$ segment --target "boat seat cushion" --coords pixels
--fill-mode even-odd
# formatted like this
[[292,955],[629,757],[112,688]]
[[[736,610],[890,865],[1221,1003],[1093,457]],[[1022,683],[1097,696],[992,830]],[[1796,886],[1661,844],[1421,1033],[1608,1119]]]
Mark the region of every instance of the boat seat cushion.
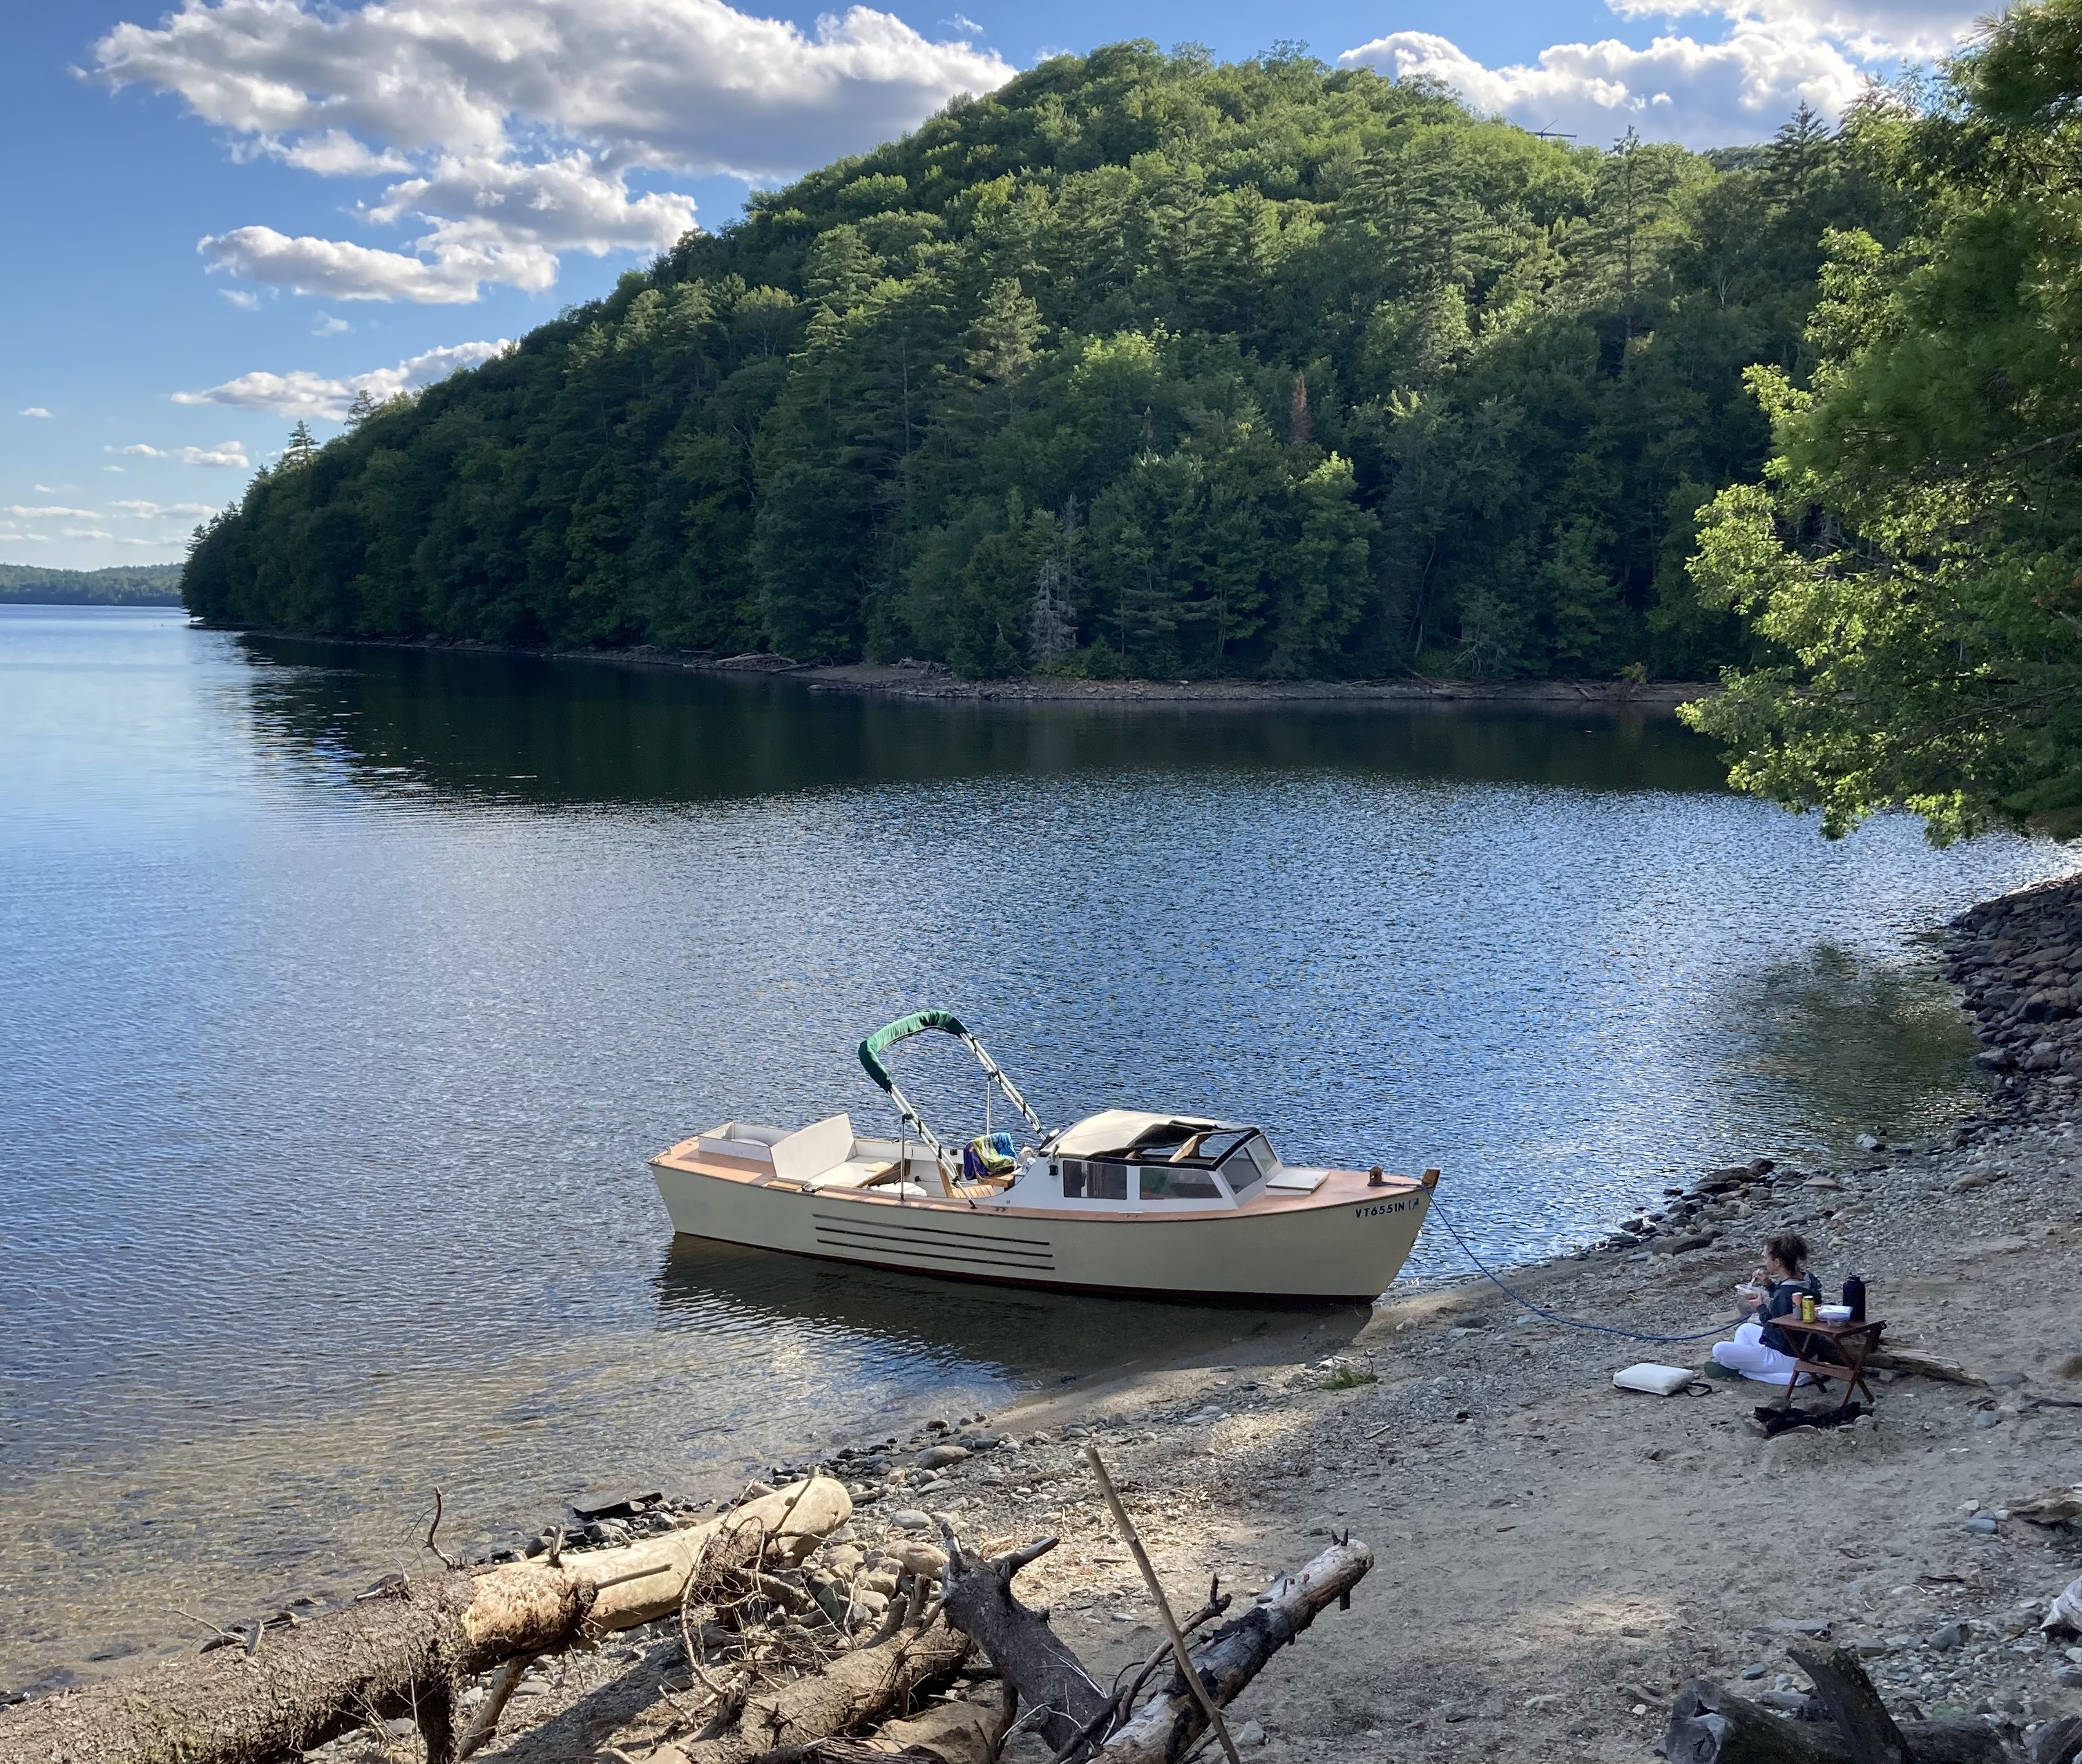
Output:
[[841,1113],[784,1136],[773,1147],[772,1158],[777,1177],[801,1184],[832,1170],[847,1160],[853,1145],[854,1134],[849,1116]]
[[888,1172],[893,1167],[893,1160],[879,1160],[849,1159],[836,1168],[810,1178],[802,1185],[812,1194],[828,1189],[856,1189],[870,1183]]
[[1305,1194],[1313,1194],[1327,1178],[1328,1172],[1320,1169],[1285,1168],[1275,1175],[1266,1185],[1268,1193]]

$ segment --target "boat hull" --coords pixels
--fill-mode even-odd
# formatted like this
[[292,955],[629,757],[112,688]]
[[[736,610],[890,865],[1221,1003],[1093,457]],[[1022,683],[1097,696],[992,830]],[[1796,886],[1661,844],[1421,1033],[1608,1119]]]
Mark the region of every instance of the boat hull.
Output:
[[1416,1186],[1295,1204],[1271,1213],[1117,1214],[1102,1217],[899,1200],[842,1190],[817,1192],[745,1183],[654,1160],[651,1168],[676,1233],[813,1257],[967,1280],[1083,1290],[1220,1298],[1373,1299],[1393,1283],[1430,1206],[1431,1190]]

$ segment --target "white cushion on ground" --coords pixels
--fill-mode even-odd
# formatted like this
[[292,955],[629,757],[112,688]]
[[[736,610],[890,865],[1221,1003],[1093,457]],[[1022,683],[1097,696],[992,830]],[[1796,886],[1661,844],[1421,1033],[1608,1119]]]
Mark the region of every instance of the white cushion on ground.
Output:
[[1639,1362],[1614,1374],[1612,1382],[1616,1388],[1665,1396],[1674,1395],[1690,1384],[1698,1375],[1688,1369],[1669,1366],[1653,1362]]

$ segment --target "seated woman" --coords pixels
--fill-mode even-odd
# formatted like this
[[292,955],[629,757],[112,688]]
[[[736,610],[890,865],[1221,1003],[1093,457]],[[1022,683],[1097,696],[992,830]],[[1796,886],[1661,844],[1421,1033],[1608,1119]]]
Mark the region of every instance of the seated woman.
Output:
[[1772,1320],[1793,1312],[1803,1295],[1820,1295],[1819,1284],[1811,1272],[1802,1273],[1810,1251],[1805,1240],[1795,1232],[1775,1235],[1766,1244],[1764,1264],[1751,1277],[1763,1293],[1752,1302],[1756,1317],[1738,1326],[1734,1340],[1713,1345],[1713,1357],[1718,1364],[1749,1379],[1784,1386],[1792,1381],[1795,1362],[1792,1342]]

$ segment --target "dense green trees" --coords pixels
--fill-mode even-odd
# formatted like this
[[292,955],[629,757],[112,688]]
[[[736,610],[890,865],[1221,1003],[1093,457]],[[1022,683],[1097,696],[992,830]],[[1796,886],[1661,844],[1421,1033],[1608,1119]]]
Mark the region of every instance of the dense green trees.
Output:
[[1751,381],[1774,424],[1776,449],[1766,482],[1725,489],[1707,512],[1694,571],[1708,603],[1739,609],[1773,647],[1771,663],[1733,674],[1727,694],[1689,713],[1735,749],[1737,783],[1797,807],[1819,807],[1832,833],[1893,802],[1916,808],[1940,841],[2001,822],[2082,831],[2082,0],[2015,7],[1982,48],[1957,61],[1928,102],[1874,102],[1849,129],[1854,150],[1899,196],[1907,229],[1892,245],[1861,229],[1834,232],[1810,339],[1816,364],[1806,377],[1760,366]]
[[0,565],[0,604],[21,604],[166,606],[179,604],[179,568],[173,565],[112,566],[90,571],[34,566]]
[[1806,116],[1767,148],[1713,158],[1628,137],[1608,149],[1565,145],[1473,116],[1443,92],[1283,56],[1231,65],[1132,44],[1049,61],[988,99],[959,102],[908,137],[756,200],[742,224],[698,237],[479,369],[356,417],[340,438],[289,456],[199,537],[184,579],[188,604],[213,619],[311,630],[574,645],[643,642],[816,657],[928,655],[979,675],[1035,667],[1178,676],[1427,674],[1689,674],[1761,654],[1739,616],[1695,596],[1684,566],[1701,503],[1761,470],[1769,427],[1741,378],[1754,364],[1804,378],[1803,329],[1829,228],[1893,237],[1888,186]]

